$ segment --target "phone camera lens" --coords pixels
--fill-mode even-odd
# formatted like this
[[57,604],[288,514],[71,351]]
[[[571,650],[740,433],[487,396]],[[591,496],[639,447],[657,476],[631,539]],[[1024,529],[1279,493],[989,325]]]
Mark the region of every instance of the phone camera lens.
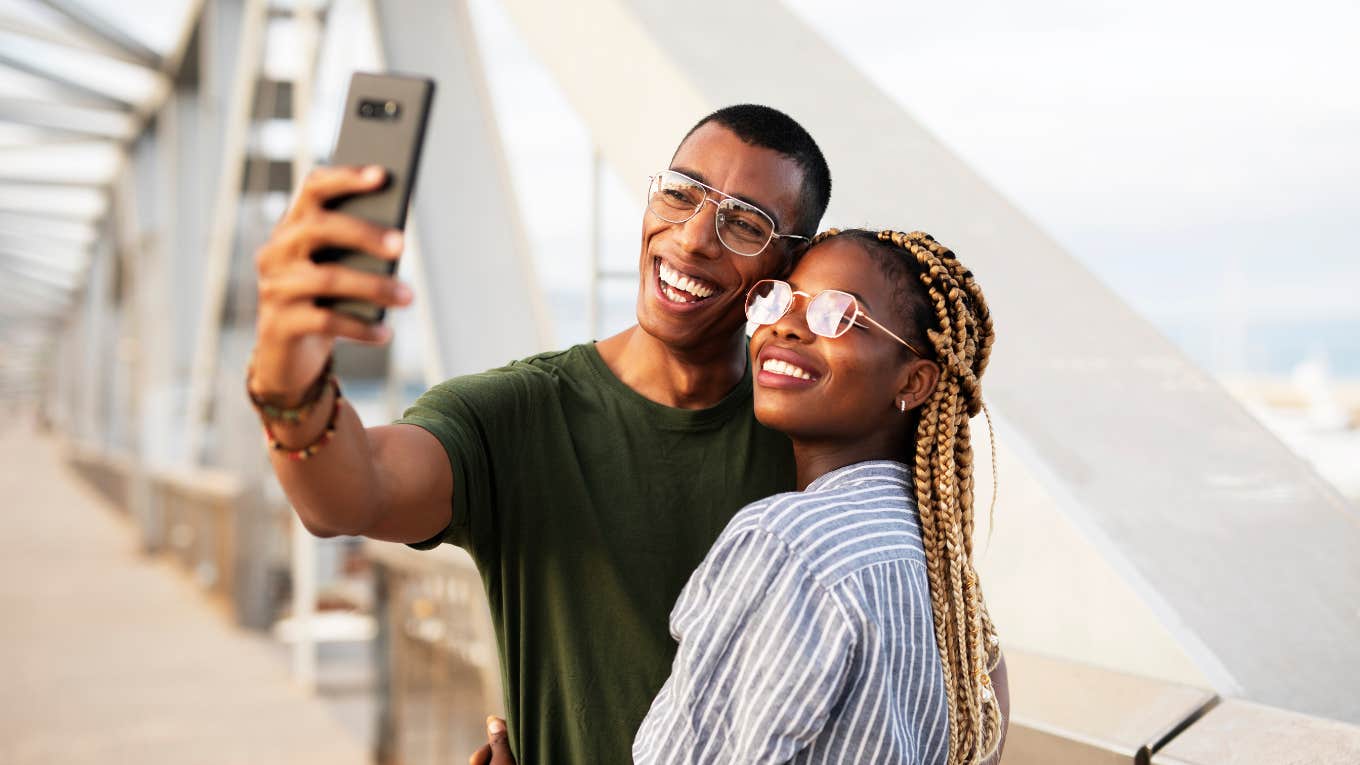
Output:
[[359,113],[361,117],[372,117],[375,113],[374,105],[370,102],[363,102],[359,108]]

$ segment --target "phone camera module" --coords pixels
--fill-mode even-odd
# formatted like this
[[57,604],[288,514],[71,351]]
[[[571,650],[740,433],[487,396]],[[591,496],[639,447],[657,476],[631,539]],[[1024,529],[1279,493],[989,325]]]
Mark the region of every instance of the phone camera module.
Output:
[[372,100],[366,99],[361,101],[358,107],[358,113],[361,118],[383,120],[396,120],[401,112],[400,104],[393,100]]

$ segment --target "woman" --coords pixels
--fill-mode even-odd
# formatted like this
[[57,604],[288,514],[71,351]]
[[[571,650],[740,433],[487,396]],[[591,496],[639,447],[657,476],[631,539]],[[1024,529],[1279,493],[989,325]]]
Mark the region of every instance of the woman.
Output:
[[923,233],[830,230],[818,237],[787,280],[759,282],[748,296],[747,315],[758,327],[751,342],[757,419],[792,437],[800,490],[750,504],[735,516],[689,581],[671,614],[671,629],[680,646],[670,675],[633,742],[635,762],[975,763],[997,758],[1004,734],[1005,681],[990,679],[1001,655],[972,564],[973,486],[969,419],[983,408],[979,384],[994,337],[981,288],[950,251]]

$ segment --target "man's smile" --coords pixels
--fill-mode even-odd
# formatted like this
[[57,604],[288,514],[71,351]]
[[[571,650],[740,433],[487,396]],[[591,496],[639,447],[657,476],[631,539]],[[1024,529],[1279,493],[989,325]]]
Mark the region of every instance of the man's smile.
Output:
[[724,291],[721,287],[696,275],[681,271],[660,257],[654,257],[655,284],[659,293],[666,302],[673,305],[691,305],[705,302]]

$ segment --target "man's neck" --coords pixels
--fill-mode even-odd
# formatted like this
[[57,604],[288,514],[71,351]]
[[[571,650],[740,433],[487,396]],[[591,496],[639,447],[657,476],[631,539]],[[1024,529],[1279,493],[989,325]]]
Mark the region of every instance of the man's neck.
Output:
[[663,405],[687,409],[702,409],[717,405],[736,385],[745,373],[747,346],[738,332],[723,346],[676,350],[634,325],[621,333],[596,343],[596,347],[605,363],[620,380],[644,397]]

